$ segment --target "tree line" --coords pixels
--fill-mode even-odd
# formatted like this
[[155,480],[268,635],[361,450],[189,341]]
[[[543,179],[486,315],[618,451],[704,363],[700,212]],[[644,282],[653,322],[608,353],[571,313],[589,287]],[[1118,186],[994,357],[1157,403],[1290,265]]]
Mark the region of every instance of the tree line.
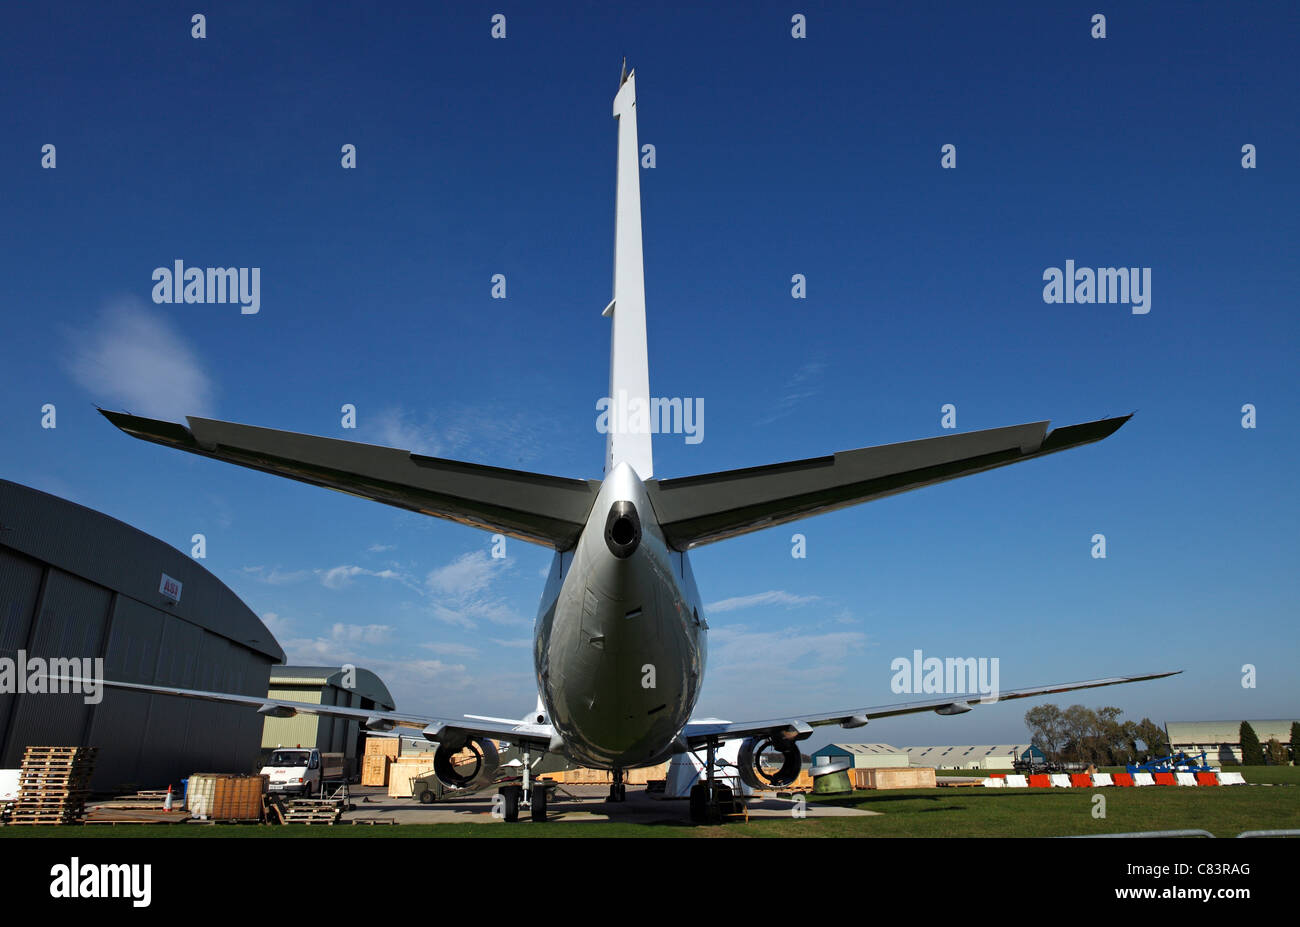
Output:
[[1073,762],[1103,766],[1121,766],[1167,755],[1169,745],[1163,729],[1147,717],[1138,722],[1121,720],[1122,708],[1105,707],[1094,710],[1078,704],[1063,709],[1052,703],[1031,708],[1025,715],[1025,722],[1031,734],[1031,741],[1051,762]]
[[[1052,762],[1090,763],[1100,766],[1123,766],[1169,755],[1170,746],[1163,729],[1147,717],[1138,722],[1121,720],[1122,710],[1115,707],[1105,707],[1094,710],[1078,704],[1063,709],[1053,704],[1045,704],[1026,711],[1025,722],[1031,734],[1031,742]],[[1273,738],[1263,745],[1248,721],[1240,725],[1239,741],[1243,766],[1286,765],[1300,754],[1300,723],[1292,722],[1289,746]]]

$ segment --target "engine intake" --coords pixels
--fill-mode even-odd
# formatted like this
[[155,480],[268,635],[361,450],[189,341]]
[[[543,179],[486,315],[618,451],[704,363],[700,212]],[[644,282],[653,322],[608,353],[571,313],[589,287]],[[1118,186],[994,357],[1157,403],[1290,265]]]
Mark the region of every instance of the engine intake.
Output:
[[455,742],[442,741],[434,755],[434,773],[445,786],[453,788],[479,788],[491,782],[499,767],[499,756],[494,742],[486,738],[469,737]]
[[743,741],[739,751],[737,764],[741,780],[751,788],[762,790],[787,786],[794,782],[802,768],[802,757],[796,741],[792,740],[778,742],[771,737],[752,737]]

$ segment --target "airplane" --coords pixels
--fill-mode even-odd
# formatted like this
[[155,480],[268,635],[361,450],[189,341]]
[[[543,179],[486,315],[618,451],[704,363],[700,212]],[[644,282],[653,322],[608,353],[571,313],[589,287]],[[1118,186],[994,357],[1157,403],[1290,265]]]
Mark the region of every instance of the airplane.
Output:
[[[528,541],[555,550],[534,628],[533,656],[538,692],[537,711],[521,720],[468,716],[457,719],[300,703],[271,698],[105,681],[115,687],[249,705],[268,715],[321,714],[357,720],[371,731],[413,728],[437,745],[434,771],[447,786],[475,789],[491,782],[499,764],[494,739],[524,750],[524,784],[504,788],[504,818],[517,821],[521,805],[538,821],[546,820],[546,789],[532,788],[527,772],[532,752],[559,754],[580,765],[612,771],[611,802],[625,801],[624,770],[661,763],[677,753],[706,751],[704,780],[691,789],[691,819],[717,822],[732,790],[715,775],[719,744],[741,739],[738,776],[752,788],[778,788],[792,782],[802,767],[799,743],[824,724],[856,729],[875,719],[919,712],[962,714],[977,704],[1160,678],[1174,673],[1117,676],[1017,690],[983,698],[950,694],[898,704],[742,722],[691,719],[705,674],[707,619],[687,554],[698,546],[1104,440],[1132,416],[1109,418],[1050,430],[1046,421],[844,451],[827,456],[686,477],[661,478],[654,475],[650,426],[643,415],[626,416],[607,432],[603,480],[576,479],[441,459],[397,449],[194,417],[184,425],[99,409],[115,426],[136,438]],[[635,73],[625,70],[612,105],[617,125],[615,262],[612,298],[602,314],[612,322],[609,395],[643,410],[650,405],[640,198]]]

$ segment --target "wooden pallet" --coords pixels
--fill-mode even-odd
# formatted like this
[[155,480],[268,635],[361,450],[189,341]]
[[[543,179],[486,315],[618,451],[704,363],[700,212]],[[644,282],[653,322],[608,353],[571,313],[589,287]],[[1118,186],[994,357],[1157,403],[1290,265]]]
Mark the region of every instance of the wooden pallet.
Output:
[[283,824],[333,824],[340,819],[342,812],[341,803],[333,800],[319,799],[297,799],[289,802],[279,811]]

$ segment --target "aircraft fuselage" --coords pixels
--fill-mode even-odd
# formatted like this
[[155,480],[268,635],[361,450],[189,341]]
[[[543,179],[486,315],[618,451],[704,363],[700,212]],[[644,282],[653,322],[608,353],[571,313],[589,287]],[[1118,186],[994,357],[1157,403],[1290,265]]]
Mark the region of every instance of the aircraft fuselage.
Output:
[[606,477],[576,547],[555,555],[535,626],[534,657],[540,695],[553,725],[564,741],[567,754],[577,763],[600,768],[630,768],[663,762],[672,752],[674,739],[688,721],[698,698],[705,666],[707,625],[686,553],[667,547],[641,480],[630,466],[621,463]]

